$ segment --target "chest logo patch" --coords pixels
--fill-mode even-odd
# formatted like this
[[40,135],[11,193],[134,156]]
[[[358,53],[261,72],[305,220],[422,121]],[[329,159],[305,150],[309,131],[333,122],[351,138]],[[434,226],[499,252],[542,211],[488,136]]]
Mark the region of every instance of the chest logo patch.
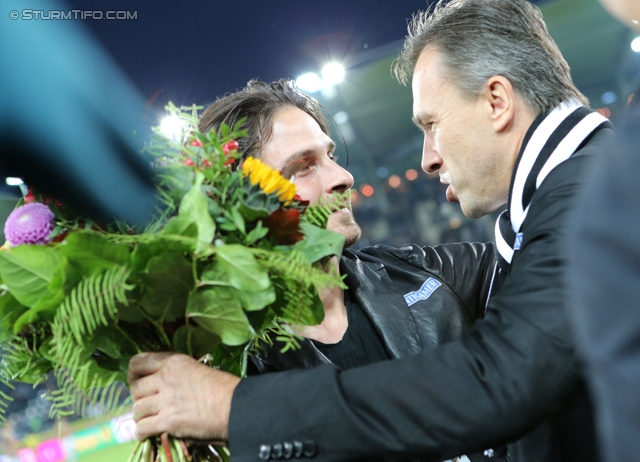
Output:
[[419,290],[405,294],[404,298],[408,306],[410,306],[421,300],[425,300],[429,298],[436,289],[442,285],[439,281],[431,277],[425,281]]
[[513,248],[514,252],[515,251],[520,249],[522,245],[523,235],[523,233],[518,233],[516,236]]

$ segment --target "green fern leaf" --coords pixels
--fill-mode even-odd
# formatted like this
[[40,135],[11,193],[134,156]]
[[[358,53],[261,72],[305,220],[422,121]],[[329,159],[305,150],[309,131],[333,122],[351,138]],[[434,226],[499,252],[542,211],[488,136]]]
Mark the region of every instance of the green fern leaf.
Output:
[[126,283],[130,270],[124,266],[109,269],[102,273],[95,274],[81,281],[65,299],[59,308],[53,323],[54,336],[59,340],[64,336],[72,334],[79,345],[84,345],[84,339],[91,335],[100,325],[107,326],[117,321],[118,304],[127,306],[126,292],[135,287]]

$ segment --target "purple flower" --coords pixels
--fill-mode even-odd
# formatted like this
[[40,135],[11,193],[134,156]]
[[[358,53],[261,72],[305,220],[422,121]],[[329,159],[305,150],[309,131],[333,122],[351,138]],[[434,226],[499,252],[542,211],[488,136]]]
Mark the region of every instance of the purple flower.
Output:
[[22,206],[14,210],[9,216],[5,224],[4,233],[7,240],[12,246],[23,244],[44,244],[48,242],[48,236],[54,228],[54,215],[48,206],[41,203],[33,202]]

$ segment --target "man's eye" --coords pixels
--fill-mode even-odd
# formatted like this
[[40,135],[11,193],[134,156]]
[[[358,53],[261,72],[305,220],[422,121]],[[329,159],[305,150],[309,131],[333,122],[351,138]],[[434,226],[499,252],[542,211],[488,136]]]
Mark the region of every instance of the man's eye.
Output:
[[310,162],[306,162],[306,163],[299,165],[299,166],[296,171],[294,177],[302,177],[308,174],[312,169],[314,165],[314,164]]

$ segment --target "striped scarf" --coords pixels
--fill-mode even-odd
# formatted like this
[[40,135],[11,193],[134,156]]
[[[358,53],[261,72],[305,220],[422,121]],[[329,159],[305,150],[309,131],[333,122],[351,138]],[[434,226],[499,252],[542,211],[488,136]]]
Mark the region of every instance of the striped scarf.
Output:
[[526,134],[517,161],[509,192],[508,208],[498,218],[495,229],[495,237],[498,254],[497,263],[494,273],[490,293],[495,293],[509,272],[514,253],[520,249],[523,237],[522,228],[535,193],[549,173],[557,166],[572,156],[589,136],[604,125],[610,126],[610,122],[597,112],[591,111],[575,100],[561,104],[549,113],[538,116]]

